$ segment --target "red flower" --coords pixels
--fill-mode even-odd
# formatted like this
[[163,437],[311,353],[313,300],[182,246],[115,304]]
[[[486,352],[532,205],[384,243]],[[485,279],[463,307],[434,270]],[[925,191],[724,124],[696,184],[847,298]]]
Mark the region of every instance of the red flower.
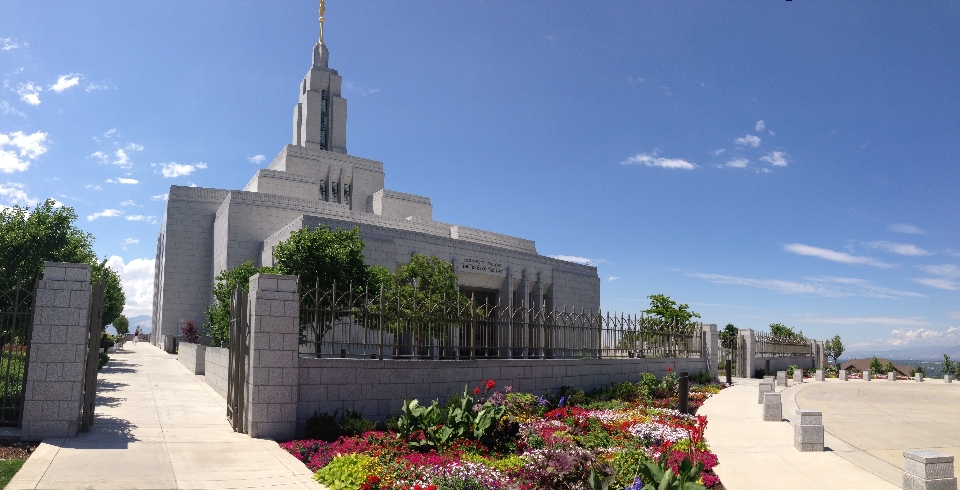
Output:
[[489,380],[486,382],[486,386],[487,390],[493,389],[495,387],[496,383],[494,380]]
[[673,368],[671,367],[673,366],[669,367],[668,366],[667,373],[671,373]]
[[479,387],[475,387],[473,391],[474,396],[475,395],[478,395],[480,393],[480,389]]

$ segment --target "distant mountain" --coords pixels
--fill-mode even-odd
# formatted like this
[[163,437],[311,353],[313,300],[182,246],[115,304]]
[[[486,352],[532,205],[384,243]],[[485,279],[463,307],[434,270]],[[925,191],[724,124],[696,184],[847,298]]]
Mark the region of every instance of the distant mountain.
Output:
[[138,315],[140,316],[130,317],[129,320],[130,328],[131,332],[135,331],[137,325],[140,325],[144,334],[149,334],[152,330],[152,319],[150,315]]
[[960,358],[960,345],[948,346],[936,346],[918,346],[880,350],[853,350],[844,353],[840,360],[846,360],[860,358],[864,358],[881,357],[891,359],[907,359],[923,361],[942,361],[944,353],[953,358]]

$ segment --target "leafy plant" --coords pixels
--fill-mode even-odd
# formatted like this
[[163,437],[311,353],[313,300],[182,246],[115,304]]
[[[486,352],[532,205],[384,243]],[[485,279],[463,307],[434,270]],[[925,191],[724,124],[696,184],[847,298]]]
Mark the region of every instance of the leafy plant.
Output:
[[679,304],[666,295],[660,294],[648,296],[650,300],[650,307],[643,313],[650,315],[649,319],[652,320],[655,326],[665,327],[671,325],[682,327],[690,328],[695,325],[694,318],[700,318],[699,314],[690,310],[688,304]]
[[335,456],[332,461],[318,471],[314,476],[315,480],[333,490],[358,490],[366,482],[369,469],[376,462],[375,458],[362,454],[349,454]]
[[704,467],[703,462],[691,463],[690,457],[685,457],[678,466],[676,474],[668,464],[669,452],[668,448],[663,451],[658,462],[646,462],[640,465],[638,473],[645,485],[640,490],[706,490],[704,486],[696,482]]
[[709,372],[700,371],[691,376],[690,375],[690,380],[695,383],[700,384],[706,384],[710,383],[713,379]]
[[873,357],[869,365],[869,369],[871,373],[876,374],[882,372],[883,368],[882,364],[877,357]]
[[238,265],[231,269],[222,271],[216,276],[213,290],[214,302],[207,307],[205,314],[207,321],[202,328],[211,338],[214,346],[229,340],[230,305],[231,295],[238,287],[246,292],[249,288],[249,281],[252,276],[258,273],[272,272],[271,268],[255,267],[252,260]]
[[792,365],[786,369],[786,373],[788,377],[792,377],[794,374],[795,370],[801,369],[798,367],[800,366]]
[[644,398],[652,398],[656,393],[659,387],[660,383],[654,374],[647,372],[641,374],[638,384],[638,388]]
[[376,423],[363,418],[362,412],[346,409],[343,415],[337,424],[342,435],[351,436],[356,436],[375,429]]
[[774,323],[769,325],[771,337],[775,340],[787,342],[795,342],[804,341],[805,337],[801,331],[797,332],[792,327],[788,327],[780,323]]
[[444,420],[444,409],[438,405],[436,400],[429,406],[420,405],[418,399],[404,401],[397,423],[399,435],[407,444],[415,449],[425,451],[432,449],[438,449],[446,445],[453,434],[453,428],[443,425]]
[[317,439],[329,442],[333,442],[342,435],[340,428],[336,421],[339,410],[337,410],[331,415],[327,412],[321,412],[315,411],[313,415],[307,419],[305,427],[305,436],[309,439]]
[[947,374],[953,374],[955,368],[956,362],[952,361],[949,355],[943,354],[944,361],[943,361],[941,369],[942,373]]
[[188,321],[181,329],[184,335],[183,338],[184,342],[188,343],[195,344],[199,342],[199,331],[193,321]]
[[888,361],[884,369],[885,372],[889,373],[891,372],[896,373],[900,372],[898,370],[892,362],[893,361]]
[[824,344],[824,350],[828,357],[833,358],[835,364],[839,364],[839,358],[845,350],[844,346],[839,335],[836,335],[832,338],[827,340]]
[[98,370],[102,369],[108,362],[109,358],[108,354],[104,353],[105,352],[101,352],[99,353],[98,364]]
[[739,330],[732,324],[727,324],[719,334],[720,345],[725,349],[732,350],[737,347],[737,340],[739,336]]

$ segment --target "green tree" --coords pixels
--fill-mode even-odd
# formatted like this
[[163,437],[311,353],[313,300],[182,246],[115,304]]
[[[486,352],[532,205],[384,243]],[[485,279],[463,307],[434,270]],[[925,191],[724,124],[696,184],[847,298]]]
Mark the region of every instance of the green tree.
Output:
[[129,332],[129,319],[125,316],[121,314],[114,320],[112,324],[117,333],[117,336],[120,337],[126,336]]
[[273,252],[276,273],[299,276],[302,290],[309,290],[317,287],[321,290],[331,290],[335,282],[339,291],[345,292],[352,286],[358,294],[367,285],[382,276],[382,272],[372,273],[371,268],[364,261],[363,251],[365,246],[359,235],[359,229],[345,230],[340,229],[332,230],[326,227],[319,227],[313,230],[303,229],[294,231],[289,239],[277,245]]
[[727,324],[719,334],[720,343],[723,348],[730,350],[736,349],[739,335],[739,330],[732,324]]
[[695,318],[701,318],[699,314],[690,310],[688,304],[679,304],[666,295],[660,294],[648,296],[650,300],[650,307],[643,312],[650,317],[646,319],[651,320],[654,326],[663,328],[674,325],[686,329],[692,328],[696,323],[692,320]]
[[869,371],[875,375],[883,371],[883,364],[879,361],[877,357],[873,357],[869,365]]
[[839,365],[839,357],[845,352],[845,348],[839,335],[837,334],[832,338],[827,340],[824,344],[824,349],[828,357],[832,358],[835,364]]
[[226,342],[229,338],[230,302],[233,291],[239,288],[245,291],[249,290],[249,279],[254,275],[261,272],[272,272],[271,268],[255,267],[253,261],[247,261],[231,269],[221,271],[216,277],[213,289],[214,303],[208,305],[205,314],[207,321],[203,326],[204,333],[210,336],[214,345],[218,345],[222,342]]
[[415,253],[409,262],[398,269],[388,290],[387,297],[390,305],[398,304],[403,316],[413,316],[425,320],[428,327],[422,334],[434,338],[441,337],[449,324],[470,320],[472,303],[470,298],[460,292],[456,277],[451,263],[434,256],[429,257]]
[[794,331],[792,327],[788,327],[780,323],[774,323],[769,325],[771,336],[776,340],[787,342],[797,342],[804,341],[805,338],[801,331],[799,332]]
[[884,369],[885,372],[890,373],[890,372],[897,373],[899,372],[895,365],[891,362],[893,361],[888,361]]
[[954,374],[955,369],[957,364],[952,360],[949,355],[943,354],[944,360],[942,364],[941,370],[943,374]]
[[94,261],[91,265],[91,279],[92,283],[98,283],[101,279],[104,283],[104,293],[103,316],[101,324],[101,329],[114,322],[121,314],[125,305],[125,294],[122,288],[119,275],[106,264],[106,260],[98,263]]

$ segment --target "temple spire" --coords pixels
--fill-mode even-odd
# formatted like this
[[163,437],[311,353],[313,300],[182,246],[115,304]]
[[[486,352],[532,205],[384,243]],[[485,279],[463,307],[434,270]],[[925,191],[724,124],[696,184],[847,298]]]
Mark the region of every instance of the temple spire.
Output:
[[323,32],[325,9],[325,0],[319,0],[319,39],[318,44],[323,45]]

